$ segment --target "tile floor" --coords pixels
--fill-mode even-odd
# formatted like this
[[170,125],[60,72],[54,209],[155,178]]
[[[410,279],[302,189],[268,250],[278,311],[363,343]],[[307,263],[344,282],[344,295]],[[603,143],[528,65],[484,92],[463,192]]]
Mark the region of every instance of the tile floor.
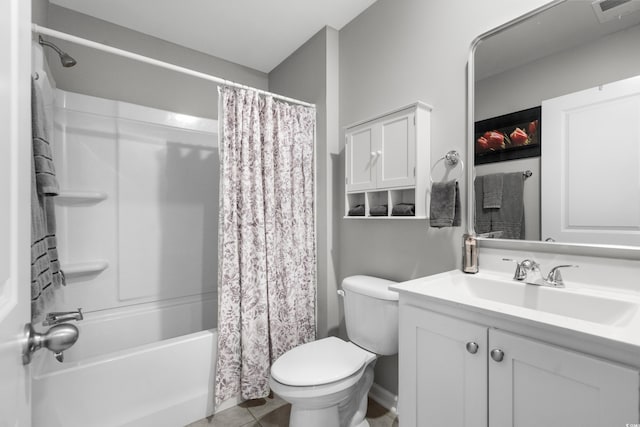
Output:
[[[241,404],[218,413],[210,419],[204,419],[188,425],[187,427],[203,427],[207,426],[222,427],[288,427],[290,411],[291,406],[287,402],[276,396],[263,399],[257,399],[248,401]],[[368,404],[367,419],[371,427],[398,427],[399,425],[397,417],[374,401],[370,399]]]

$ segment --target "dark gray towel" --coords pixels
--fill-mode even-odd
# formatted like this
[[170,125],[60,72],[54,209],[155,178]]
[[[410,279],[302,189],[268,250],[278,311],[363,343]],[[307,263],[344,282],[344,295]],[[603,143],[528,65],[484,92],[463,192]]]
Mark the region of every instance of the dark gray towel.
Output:
[[387,216],[388,214],[388,205],[384,204],[386,205],[371,206],[370,208],[369,215],[372,216]]
[[491,231],[491,209],[486,209],[483,202],[484,196],[484,176],[477,176],[474,181],[475,217],[475,232],[478,234],[483,234]]
[[524,225],[524,201],[523,197],[524,183],[525,178],[522,172],[505,173],[503,179],[502,201],[500,209],[496,209],[492,210],[492,231],[503,231],[502,238],[509,239],[523,239],[525,230]]
[[400,203],[395,205],[394,204],[392,211],[392,216],[415,216],[415,204],[411,203]]
[[349,209],[348,216],[364,216],[365,214],[365,206],[364,204],[360,204],[353,207]]
[[483,208],[501,208],[503,189],[503,179],[504,173],[496,173],[494,174],[489,174],[484,176],[483,189]]
[[54,289],[64,283],[64,276],[60,269],[57,248],[54,205],[52,197],[58,195],[59,189],[55,174],[51,148],[49,143],[50,139],[48,118],[45,113],[40,88],[32,79],[32,144],[31,205],[31,287],[32,323],[40,320],[43,312],[53,299]]
[[430,226],[438,228],[456,226],[460,226],[460,200],[458,184],[456,180],[445,182],[437,182],[432,184],[431,193],[430,216]]

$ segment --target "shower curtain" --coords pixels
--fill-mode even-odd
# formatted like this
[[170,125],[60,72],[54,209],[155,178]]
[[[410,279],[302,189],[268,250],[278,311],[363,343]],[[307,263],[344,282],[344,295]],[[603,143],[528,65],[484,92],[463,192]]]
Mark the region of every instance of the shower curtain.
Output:
[[220,144],[221,172],[219,247],[219,273],[218,358],[216,372],[216,405],[239,394],[244,399],[262,398],[269,394],[268,381],[271,363],[289,349],[315,339],[316,260],[314,218],[314,147],[315,109],[280,102],[251,90],[224,87],[219,89],[221,106],[219,113],[222,132]]

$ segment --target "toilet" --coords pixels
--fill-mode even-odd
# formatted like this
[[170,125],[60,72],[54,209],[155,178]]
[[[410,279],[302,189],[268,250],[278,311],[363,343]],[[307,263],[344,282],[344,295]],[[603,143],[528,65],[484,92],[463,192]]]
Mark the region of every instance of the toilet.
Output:
[[343,290],[337,292],[343,297],[346,327],[349,343],[333,336],[301,345],[285,353],[274,362],[271,369],[270,386],[273,392],[292,405],[289,427],[369,427],[365,417],[367,409],[367,396],[373,382],[374,368],[378,356],[398,354],[398,294],[387,287],[397,282],[374,277],[359,275],[345,278],[342,283]]

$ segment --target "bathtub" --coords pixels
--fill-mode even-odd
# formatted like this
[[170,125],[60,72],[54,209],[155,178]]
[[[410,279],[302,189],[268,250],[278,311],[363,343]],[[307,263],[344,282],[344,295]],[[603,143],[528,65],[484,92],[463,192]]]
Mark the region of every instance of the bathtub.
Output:
[[59,364],[49,353],[43,359],[39,373],[35,373],[33,379],[33,427],[79,427],[96,426],[113,427],[117,426],[156,427],[161,426],[174,427],[183,426],[213,414],[213,394],[217,337],[217,331],[212,329],[141,346],[79,361]]
[[38,352],[33,368],[32,394],[34,427],[143,426],[183,426],[213,414],[213,394],[217,341],[216,328],[193,332],[195,326],[215,325],[214,316],[215,294],[203,300],[195,298],[136,306],[110,311],[87,314],[84,321],[76,323],[80,331],[80,337],[76,345],[64,353],[64,363],[57,362],[51,353],[45,350]]

